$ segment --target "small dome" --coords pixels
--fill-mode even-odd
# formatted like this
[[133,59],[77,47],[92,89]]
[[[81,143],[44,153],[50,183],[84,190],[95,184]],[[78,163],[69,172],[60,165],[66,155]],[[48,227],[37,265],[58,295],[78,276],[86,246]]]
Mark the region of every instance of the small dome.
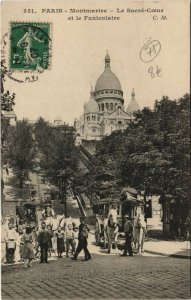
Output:
[[93,91],[91,87],[90,96],[91,94],[90,99],[88,102],[85,106],[84,109],[86,114],[87,113],[98,113],[99,111],[99,107],[97,103],[94,99],[93,96]]
[[140,106],[139,105],[135,98],[135,92],[133,88],[132,95],[132,99],[127,108],[127,113],[130,115],[139,110],[140,110]]
[[97,102],[93,99],[91,98],[86,105],[85,109],[85,113],[97,113],[99,112],[99,108]]

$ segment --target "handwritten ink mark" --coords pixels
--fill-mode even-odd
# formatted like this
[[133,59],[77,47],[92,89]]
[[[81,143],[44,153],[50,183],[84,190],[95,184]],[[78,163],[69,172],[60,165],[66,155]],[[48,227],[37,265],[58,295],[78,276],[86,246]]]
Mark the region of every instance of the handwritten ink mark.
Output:
[[147,63],[152,61],[156,58],[159,53],[161,49],[161,45],[159,41],[157,40],[152,40],[152,38],[150,38],[146,44],[143,47],[140,52],[140,57],[143,62]]
[[162,68],[161,70],[157,64],[156,69],[155,71],[153,66],[151,66],[149,67],[148,72],[151,76],[151,78],[160,77],[162,76],[161,71],[162,73]]

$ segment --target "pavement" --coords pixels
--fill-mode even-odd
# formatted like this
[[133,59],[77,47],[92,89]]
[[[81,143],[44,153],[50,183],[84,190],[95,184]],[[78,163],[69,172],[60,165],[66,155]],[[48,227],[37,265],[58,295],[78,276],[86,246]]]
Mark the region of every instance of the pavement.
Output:
[[14,299],[35,299],[39,300],[46,299],[140,299],[190,299],[190,265],[188,260],[154,255],[146,253],[130,257],[124,257],[114,254],[107,254],[106,250],[101,249],[93,244],[90,237],[89,244],[89,249],[93,258],[85,262],[83,253],[79,256],[77,262],[65,257],[65,254],[63,258],[51,260],[48,264],[41,264],[34,262],[31,268],[25,269],[23,264],[10,266],[6,265],[2,266],[2,283],[1,287],[3,300]]
[[154,239],[149,241],[149,240],[145,242],[144,247],[145,252],[149,253],[154,254],[160,255],[173,257],[190,259],[191,257],[190,246],[190,242],[188,241],[166,241]]

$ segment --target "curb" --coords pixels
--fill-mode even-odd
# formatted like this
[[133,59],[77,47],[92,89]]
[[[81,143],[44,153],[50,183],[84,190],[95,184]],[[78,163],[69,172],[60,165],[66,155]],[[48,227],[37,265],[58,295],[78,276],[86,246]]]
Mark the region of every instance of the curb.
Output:
[[144,252],[152,254],[160,255],[163,256],[176,258],[187,259],[191,259],[191,256],[182,255],[176,254],[168,254],[155,251],[149,250],[145,250],[144,248]]

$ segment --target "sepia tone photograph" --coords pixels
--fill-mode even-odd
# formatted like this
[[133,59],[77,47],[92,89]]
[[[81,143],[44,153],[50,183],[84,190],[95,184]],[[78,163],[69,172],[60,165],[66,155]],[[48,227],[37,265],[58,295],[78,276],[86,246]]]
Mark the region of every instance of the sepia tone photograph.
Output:
[[1,5],[1,198],[1,300],[91,299],[191,299],[190,273],[191,211],[190,196],[190,0],[135,1],[115,0],[39,0],[2,0]]

